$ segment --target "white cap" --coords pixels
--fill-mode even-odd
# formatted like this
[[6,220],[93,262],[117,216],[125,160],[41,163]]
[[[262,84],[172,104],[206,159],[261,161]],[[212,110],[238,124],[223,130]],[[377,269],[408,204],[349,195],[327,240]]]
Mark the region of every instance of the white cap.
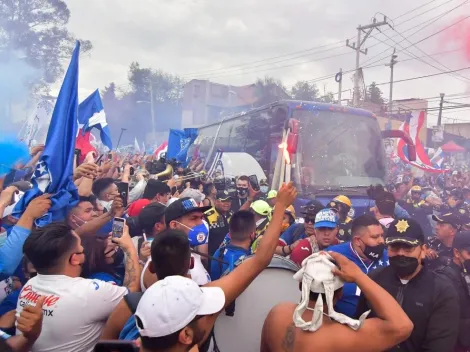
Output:
[[[301,269],[294,275],[294,279],[302,283],[301,301],[294,311],[293,319],[295,326],[305,331],[316,331],[321,327],[323,319],[323,315],[329,316],[330,318],[355,330],[359,329],[365,319],[370,311],[362,314],[359,320],[355,320],[334,310],[333,296],[336,290],[343,287],[344,283],[341,279],[333,274],[332,270],[336,267],[331,256],[325,252],[319,252],[311,255],[303,260]],[[321,295],[318,296],[314,309],[312,320],[307,322],[303,320],[302,315],[307,310],[312,310],[308,307],[309,303],[310,292],[325,294],[327,309],[328,313],[324,315],[324,303]]]
[[225,296],[223,290],[218,287],[199,287],[193,280],[180,276],[170,276],[157,282],[148,288],[142,297],[139,303],[135,314],[137,323],[137,327],[141,336],[153,338],[167,336],[176,332],[182,329],[186,326],[198,315],[210,315],[219,312],[225,306]]

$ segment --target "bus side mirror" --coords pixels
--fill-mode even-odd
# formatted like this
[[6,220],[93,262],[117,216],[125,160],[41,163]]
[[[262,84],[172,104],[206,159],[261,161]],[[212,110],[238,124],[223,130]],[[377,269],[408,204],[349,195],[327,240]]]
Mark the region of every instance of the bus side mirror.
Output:
[[416,161],[416,148],[414,143],[409,134],[403,131],[399,130],[384,130],[386,131],[382,131],[382,138],[398,138],[403,139],[403,141],[407,144],[408,160],[411,161]]

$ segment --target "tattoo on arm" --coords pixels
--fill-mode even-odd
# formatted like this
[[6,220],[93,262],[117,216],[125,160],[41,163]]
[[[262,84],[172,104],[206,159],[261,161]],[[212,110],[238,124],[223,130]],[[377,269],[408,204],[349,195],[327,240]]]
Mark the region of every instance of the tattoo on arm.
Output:
[[[123,281],[123,285],[124,287],[128,287],[137,282],[139,282],[138,273],[138,272],[135,261],[134,260],[134,256],[135,254],[129,251],[126,251],[125,254],[126,254],[125,267],[125,276]],[[137,261],[137,265],[139,265],[138,263]]]
[[291,324],[287,329],[282,342],[282,350],[285,352],[290,352],[294,351],[295,333],[296,329],[294,324]]

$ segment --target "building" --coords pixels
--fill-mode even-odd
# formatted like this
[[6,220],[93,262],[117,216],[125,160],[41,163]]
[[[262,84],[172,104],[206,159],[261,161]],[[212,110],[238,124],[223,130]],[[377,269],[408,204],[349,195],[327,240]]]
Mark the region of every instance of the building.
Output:
[[[225,116],[248,110],[258,105],[263,103],[263,99],[256,84],[252,84],[243,86],[237,86],[225,85],[204,80],[192,80],[185,85],[184,90],[182,122],[182,127],[198,127],[219,121]],[[289,98],[287,94],[279,87],[274,85],[269,87],[269,94],[283,99]]]

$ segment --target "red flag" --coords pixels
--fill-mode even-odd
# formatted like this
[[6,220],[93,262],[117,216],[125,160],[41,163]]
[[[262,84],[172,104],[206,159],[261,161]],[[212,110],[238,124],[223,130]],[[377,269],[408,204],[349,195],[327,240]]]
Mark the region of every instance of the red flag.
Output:
[[90,144],[90,140],[91,132],[89,131],[84,134],[82,133],[82,129],[79,129],[79,131],[78,135],[76,139],[76,143],[75,147],[76,149],[80,149],[81,151],[79,162],[80,164],[83,163],[88,153],[93,152],[95,153],[95,158],[97,154],[97,150]]

